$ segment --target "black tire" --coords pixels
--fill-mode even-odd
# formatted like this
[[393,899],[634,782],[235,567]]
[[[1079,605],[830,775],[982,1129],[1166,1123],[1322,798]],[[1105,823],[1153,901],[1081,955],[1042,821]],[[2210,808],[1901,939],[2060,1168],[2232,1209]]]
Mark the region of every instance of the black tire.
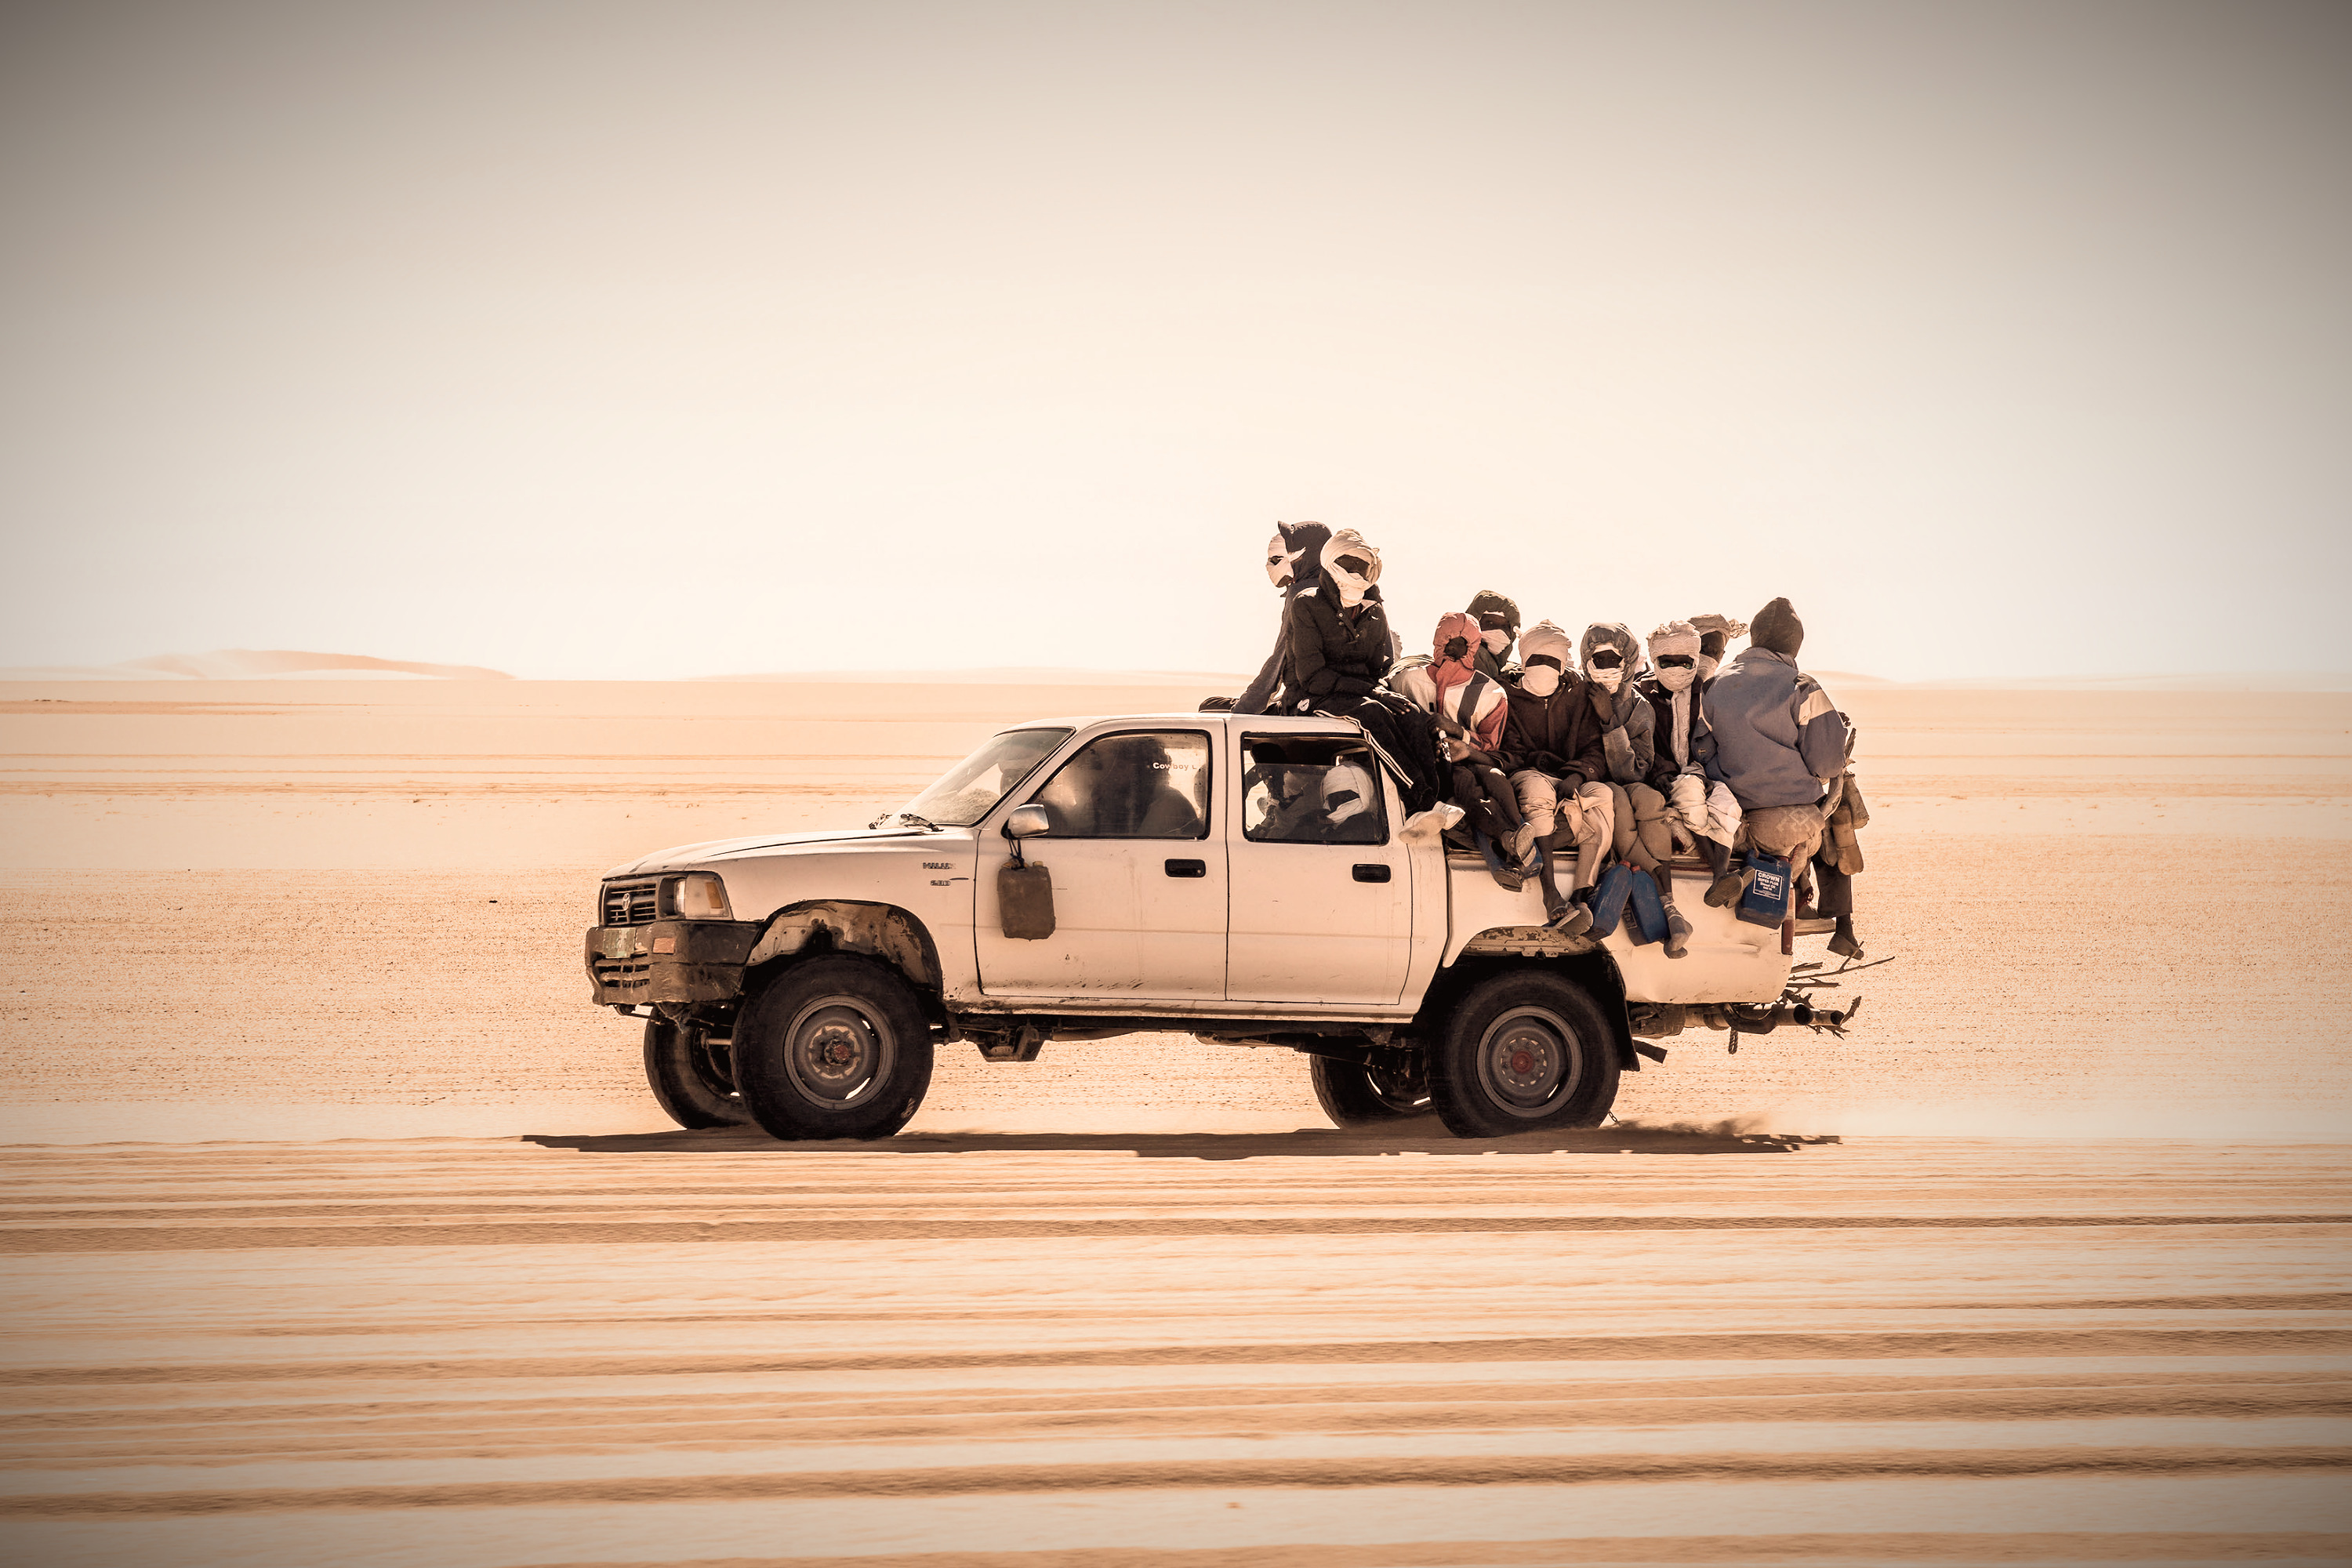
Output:
[[1522,1132],[1598,1126],[1612,1107],[1619,1087],[1620,1067],[1612,1034],[1599,1006],[1583,990],[1555,973],[1520,969],[1497,974],[1471,987],[1452,1008],[1430,1058],[1430,1079],[1433,1107],[1448,1130],[1460,1137],[1496,1137]]
[[643,1056],[648,1084],[665,1112],[681,1127],[692,1130],[747,1124],[753,1119],[731,1083],[726,1048],[709,1042],[698,1029],[687,1029],[657,1018],[645,1026]]
[[739,1085],[751,1116],[778,1140],[877,1139],[893,1135],[917,1112],[930,1082],[934,1056],[929,1024],[913,992],[895,971],[861,958],[827,956],[793,966],[759,994],[738,1021],[734,1055]]
[[1360,1064],[1318,1057],[1310,1058],[1310,1075],[1316,1097],[1328,1118],[1340,1128],[1384,1125],[1430,1116],[1433,1111],[1424,1073],[1398,1074]]

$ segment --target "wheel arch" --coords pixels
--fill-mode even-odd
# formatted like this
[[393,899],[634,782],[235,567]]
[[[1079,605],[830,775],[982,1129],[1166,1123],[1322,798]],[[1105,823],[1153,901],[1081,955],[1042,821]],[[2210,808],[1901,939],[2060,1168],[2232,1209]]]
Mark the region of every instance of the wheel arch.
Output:
[[899,906],[875,901],[811,899],[785,906],[769,918],[745,963],[746,997],[762,989],[795,963],[823,954],[864,956],[895,970],[909,984],[934,1022],[943,1021],[943,970],[935,941],[920,919]]
[[1640,1058],[1634,1048],[1622,978],[1612,955],[1597,945],[1583,952],[1534,957],[1495,955],[1465,956],[1441,972],[1433,984],[1414,1021],[1414,1032],[1425,1039],[1433,1039],[1448,1012],[1469,988],[1494,975],[1517,971],[1542,971],[1559,974],[1581,990],[1596,1004],[1609,1026],[1620,1070],[1640,1072]]

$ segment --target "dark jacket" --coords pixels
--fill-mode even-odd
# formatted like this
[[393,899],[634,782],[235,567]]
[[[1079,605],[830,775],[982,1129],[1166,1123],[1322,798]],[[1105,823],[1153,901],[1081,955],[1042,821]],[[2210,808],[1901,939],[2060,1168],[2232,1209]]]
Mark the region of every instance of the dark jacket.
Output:
[[1598,724],[1601,727],[1607,782],[1622,784],[1645,784],[1654,768],[1654,711],[1639,691],[1621,685],[1619,693],[1611,693],[1595,683],[1587,681],[1588,695]]
[[1706,718],[1716,742],[1709,775],[1727,784],[1745,811],[1821,803],[1828,782],[1843,775],[1847,763],[1848,731],[1844,719],[1818,683],[1782,654],[1751,645],[1708,682],[1704,698]]
[[1395,647],[1376,585],[1367,590],[1365,600],[1351,613],[1344,606],[1332,585],[1319,581],[1291,598],[1286,612],[1285,701],[1288,711],[1299,711],[1303,702],[1366,697],[1376,689],[1392,664]]
[[1567,673],[1551,697],[1534,697],[1522,684],[1505,687],[1508,707],[1500,750],[1500,763],[1507,773],[1529,768],[1562,780],[1567,788],[1609,778],[1601,725],[1581,677]]
[[1299,553],[1290,584],[1283,590],[1284,597],[1276,642],[1261,670],[1233,704],[1234,711],[1251,715],[1280,710],[1283,694],[1281,689],[1287,651],[1289,605],[1299,594],[1321,581],[1320,552],[1331,531],[1319,523],[1277,524],[1277,531],[1286,545]]
[[1506,661],[1498,658],[1482,642],[1474,658],[1474,670],[1507,686],[1516,684],[1522,673],[1522,666],[1515,659]]
[[1677,767],[1672,740],[1675,723],[1674,697],[1653,675],[1637,681],[1637,691],[1650,702],[1654,719],[1653,731],[1654,760],[1647,781],[1653,787],[1664,792],[1677,774],[1685,772],[1705,776],[1715,752],[1715,741],[1706,721],[1703,691],[1696,682],[1685,692],[1690,730],[1687,767]]

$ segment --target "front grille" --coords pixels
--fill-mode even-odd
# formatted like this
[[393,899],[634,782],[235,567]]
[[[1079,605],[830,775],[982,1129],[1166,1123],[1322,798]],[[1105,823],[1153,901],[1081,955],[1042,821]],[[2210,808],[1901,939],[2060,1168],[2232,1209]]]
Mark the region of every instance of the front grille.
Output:
[[595,982],[601,990],[627,992],[646,989],[650,984],[650,964],[643,962],[612,961],[598,960],[593,965]]
[[658,878],[634,881],[614,881],[604,883],[602,891],[602,924],[607,928],[650,924],[656,919]]

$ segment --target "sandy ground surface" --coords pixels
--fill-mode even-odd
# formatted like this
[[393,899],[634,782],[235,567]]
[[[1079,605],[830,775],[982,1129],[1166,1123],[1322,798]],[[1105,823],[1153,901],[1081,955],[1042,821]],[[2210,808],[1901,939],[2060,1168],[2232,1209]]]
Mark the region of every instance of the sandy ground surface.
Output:
[[[2352,887],[2352,697],[1854,689],[1872,805],[1863,930],[1883,968],[1853,1038],[1686,1037],[1620,1100],[1635,1127],[1522,1150],[1322,1131],[1299,1058],[1156,1037],[1064,1049],[1022,1068],[949,1057],[909,1137],[856,1151],[669,1131],[638,1084],[634,1029],[586,1006],[576,952],[600,869],[664,843],[857,821],[905,796],[993,724],[1046,714],[1189,708],[1200,689],[299,682],[0,686],[0,869],[20,953],[5,986],[5,1442],[0,1544],[27,1563],[516,1563],[814,1560],[1187,1563],[1798,1561],[2341,1561],[2352,1556],[2352,1426],[2345,1422],[2352,990],[2337,911]],[[1659,1131],[1731,1121],[1752,1136]]]

